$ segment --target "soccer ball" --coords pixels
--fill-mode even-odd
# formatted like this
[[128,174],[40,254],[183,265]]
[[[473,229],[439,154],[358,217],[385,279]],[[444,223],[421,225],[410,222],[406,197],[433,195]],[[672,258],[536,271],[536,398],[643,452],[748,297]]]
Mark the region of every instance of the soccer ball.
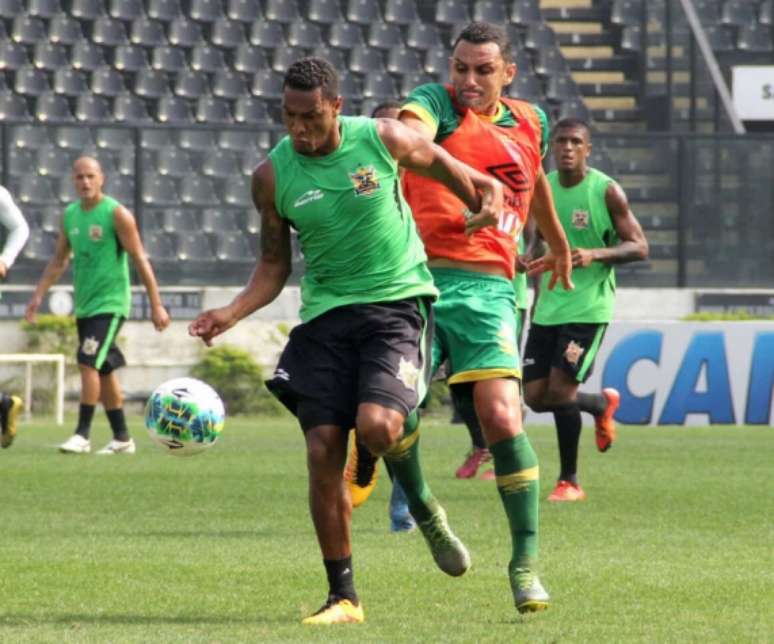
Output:
[[207,384],[197,379],[185,377],[170,380],[163,383],[153,392],[146,405],[145,414],[145,424],[152,440],[170,454],[179,455],[192,455],[200,452],[213,445],[217,440],[224,426],[225,412],[223,403],[216,391]]

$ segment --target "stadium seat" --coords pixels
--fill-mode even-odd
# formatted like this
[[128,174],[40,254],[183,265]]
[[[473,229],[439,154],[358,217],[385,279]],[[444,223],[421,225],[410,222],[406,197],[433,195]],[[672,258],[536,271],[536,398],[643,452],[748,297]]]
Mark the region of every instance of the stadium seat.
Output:
[[435,76],[421,70],[419,71],[411,72],[404,75],[401,80],[400,96],[405,97],[418,86],[435,82]]
[[134,135],[131,129],[110,127],[101,127],[96,130],[94,138],[98,148],[115,150],[128,149],[134,149]]
[[518,98],[532,102],[537,102],[543,99],[543,92],[541,84],[537,77],[529,73],[519,73],[507,90],[507,94],[512,97]]
[[234,53],[233,69],[238,72],[252,74],[258,70],[263,69],[268,67],[268,61],[265,52],[262,48],[247,43],[243,43],[238,47]]
[[[157,153],[165,147],[175,145],[175,132],[169,129],[149,128],[140,131],[140,148],[152,150]],[[155,155],[153,165],[155,166]]]
[[129,35],[129,40],[132,44],[147,47],[159,47],[167,44],[167,39],[163,25],[160,21],[155,20],[142,16],[132,20]]
[[13,20],[10,36],[14,42],[32,45],[46,40],[47,37],[44,19],[31,17],[22,12],[22,14],[16,16]]
[[202,96],[197,101],[195,115],[196,120],[201,123],[222,124],[230,124],[234,122],[233,115],[227,100],[218,98],[211,96]]
[[39,229],[32,228],[29,238],[22,252],[22,257],[29,260],[36,261],[44,261],[48,262],[54,255],[56,246],[57,233],[49,232]]
[[194,123],[194,118],[190,103],[184,96],[163,96],[159,98],[157,116],[160,123],[184,124]]
[[401,74],[413,72],[422,68],[422,61],[420,55],[416,50],[403,47],[397,47],[392,49],[388,52],[386,70],[394,74]]
[[196,45],[192,50],[190,67],[195,70],[213,73],[224,68],[226,66],[223,52],[216,48],[205,44]]
[[94,22],[92,28],[92,41],[96,44],[104,46],[116,46],[129,43],[125,25],[123,21],[106,16],[100,16]]
[[246,23],[251,23],[262,18],[260,4],[258,0],[229,0],[226,12],[227,17],[233,20],[237,20]]
[[168,208],[161,211],[161,231],[168,233],[180,233],[186,231],[196,231],[200,229],[201,223],[197,212],[189,208]]
[[266,0],[264,15],[267,20],[279,23],[290,23],[300,18],[300,13],[296,4],[295,0]]
[[56,183],[54,179],[47,177],[38,176],[37,174],[29,174],[20,178],[20,183],[16,195],[20,203],[34,205],[54,205],[58,203],[58,199],[56,195]]
[[246,181],[241,175],[227,180],[223,192],[223,197],[226,204],[236,207],[252,208],[252,201],[250,195],[249,181]]
[[561,103],[566,101],[580,98],[580,92],[572,77],[568,74],[555,74],[548,78],[547,82],[545,95],[547,100],[554,103]]
[[77,197],[71,176],[68,174],[57,178],[53,177],[52,178],[56,185],[56,198],[60,203],[65,204],[74,201]]
[[142,0],[110,0],[108,14],[113,18],[129,22],[145,16],[145,12]]
[[271,61],[271,68],[277,72],[284,73],[292,63],[305,56],[306,51],[302,48],[285,46],[285,47],[274,51]]
[[194,171],[190,155],[187,151],[176,145],[168,145],[158,150],[157,167],[158,173],[165,176],[182,177]]
[[728,26],[739,27],[748,26],[757,23],[756,7],[748,0],[729,0],[723,3],[720,19],[720,23]]
[[253,77],[251,85],[251,93],[255,96],[270,99],[279,99],[282,95],[282,85],[283,81],[282,76],[270,69],[258,71]]
[[760,54],[771,53],[774,49],[774,42],[772,39],[772,31],[769,26],[760,24],[753,24],[739,27],[736,44],[738,49],[741,51]]
[[364,80],[363,93],[364,98],[394,98],[397,94],[397,89],[393,80],[389,74],[376,72],[378,73],[369,74]]
[[246,43],[245,29],[243,23],[223,18],[216,20],[212,26],[210,39],[212,44],[225,49],[234,49]]
[[342,49],[352,49],[365,44],[362,28],[356,24],[348,22],[336,22],[330,26],[328,37],[328,45]]
[[44,40],[34,45],[33,60],[33,65],[38,69],[52,71],[67,66],[68,61],[66,46],[58,43],[52,43]]
[[238,215],[238,211],[225,210],[218,208],[207,208],[202,212],[201,221],[201,231],[208,233],[239,233]]
[[213,23],[224,18],[223,9],[221,0],[190,0],[189,16],[195,21],[207,23]]
[[642,17],[642,3],[638,0],[613,0],[610,15],[610,22],[621,27],[641,25]]
[[424,68],[426,72],[434,74],[444,74],[449,70],[451,50],[443,46],[429,48],[425,54],[424,64]]
[[180,185],[180,199],[182,203],[193,205],[200,207],[212,206],[216,206],[220,204],[220,200],[216,190],[215,184],[211,179],[194,174],[190,174],[182,178]]
[[69,173],[71,169],[71,165],[77,155],[60,150],[56,145],[46,145],[37,150],[36,163],[37,173],[42,176],[60,177]]
[[27,14],[31,16],[40,18],[51,19],[62,11],[62,9],[59,0],[29,0],[27,8]]
[[514,0],[511,6],[510,14],[512,23],[525,27],[534,24],[542,22],[543,18],[538,4],[530,0]]
[[54,140],[57,147],[61,149],[65,149],[81,151],[93,149],[96,146],[90,129],[78,126],[70,127],[65,126],[56,129]]
[[25,13],[24,3],[20,0],[2,0],[0,3],[0,17],[7,19],[11,19],[21,14]]
[[385,22],[398,24],[408,26],[421,23],[415,0],[387,0],[384,7],[384,18]]
[[249,37],[249,42],[253,45],[262,47],[269,50],[287,45],[281,23],[275,22],[261,21],[257,21],[252,24]]
[[544,23],[530,24],[526,29],[523,43],[525,48],[532,51],[538,51],[547,48],[556,48],[558,45],[556,35],[553,29]]
[[217,135],[217,146],[222,149],[241,152],[250,148],[253,144],[250,137],[246,137],[242,131],[238,129],[222,129]]
[[11,129],[10,140],[13,147],[33,149],[38,149],[49,142],[50,132],[48,128],[32,125],[25,125]]
[[168,234],[151,230],[146,233],[143,229],[143,245],[148,258],[155,264],[176,261],[176,249],[174,237]]
[[325,45],[319,45],[312,50],[310,55],[328,60],[335,69],[345,69],[347,66],[346,50],[337,48],[337,47]]
[[710,45],[714,51],[719,53],[728,52],[733,52],[736,48],[736,44],[731,29],[723,25],[713,25],[705,27],[705,34]]
[[234,100],[240,97],[248,94],[248,87],[244,75],[238,72],[227,69],[215,73],[212,83],[212,93],[214,97]]
[[267,109],[266,103],[260,99],[248,95],[239,97],[234,104],[234,122],[254,126],[264,125],[265,126],[270,125],[272,122]]
[[346,11],[346,19],[351,22],[363,25],[369,25],[373,23],[382,21],[381,11],[378,0],[348,0]]
[[534,69],[537,74],[541,76],[550,76],[556,74],[568,73],[569,70],[567,62],[559,48],[548,48],[538,51],[534,64]]
[[154,172],[147,172],[143,175],[142,192],[141,199],[143,204],[148,204],[159,207],[172,207],[179,206],[180,200],[177,189],[177,183],[173,178],[166,176],[162,176]]
[[480,22],[487,22],[495,24],[505,24],[508,20],[508,15],[503,1],[485,0],[476,0],[473,5],[473,20]]
[[436,5],[435,14],[435,21],[443,25],[451,25],[456,24],[469,23],[471,18],[468,10],[465,4],[461,3],[456,0],[439,0]]
[[210,94],[209,78],[207,72],[186,69],[177,74],[174,83],[174,94],[180,97],[191,99],[195,99],[204,94]]
[[188,66],[186,58],[182,48],[167,45],[164,45],[153,48],[151,59],[151,68],[155,70],[167,72],[178,72],[182,70],[186,70]]
[[[211,151],[217,147],[217,131],[211,129],[197,128],[193,129],[187,129],[179,131],[179,144],[181,148],[190,150],[203,151]],[[241,131],[241,136],[246,136]],[[236,131],[234,130],[223,130],[226,131]]]
[[378,49],[365,45],[353,48],[350,55],[349,70],[357,73],[366,74],[384,72],[385,68],[383,53]]
[[143,100],[131,93],[127,92],[116,96],[114,100],[113,113],[115,119],[120,122],[134,123],[135,122],[146,122],[151,120],[146,104]]
[[235,153],[225,150],[217,149],[207,155],[202,164],[201,171],[203,175],[219,178],[226,178],[236,176],[241,174],[239,160]]
[[404,46],[403,36],[399,25],[382,22],[375,22],[370,24],[368,31],[367,42],[369,46],[386,50],[391,48]]
[[[61,208],[51,206],[40,209],[38,223],[39,228],[50,233],[58,233],[61,223],[63,213]],[[69,173],[70,169],[68,167],[67,172]]]
[[75,117],[79,122],[90,123],[97,121],[109,121],[112,117],[111,107],[108,100],[103,97],[90,94],[82,94],[76,98]]
[[32,118],[29,112],[27,101],[21,96],[12,91],[6,90],[0,91],[0,120],[15,120],[26,121]]
[[52,92],[46,92],[35,98],[35,119],[42,123],[49,121],[59,122],[68,121],[74,121],[75,117],[70,109],[70,104],[66,97]]
[[7,40],[0,41],[0,70],[7,71],[12,71],[31,64],[31,61],[28,55],[26,47],[22,44]]
[[115,48],[114,53],[114,66],[118,71],[136,72],[140,70],[148,69],[149,65],[148,57],[145,48],[135,45],[122,45]]
[[50,42],[72,45],[77,42],[81,41],[85,37],[79,21],[67,14],[63,13],[58,13],[51,18],[48,27],[48,38]]
[[55,93],[62,95],[75,97],[83,94],[89,91],[88,83],[85,72],[81,72],[70,68],[61,68],[54,71],[53,85],[53,89]]
[[[641,34],[641,28],[638,26],[629,26],[623,28],[621,31],[621,37],[620,46],[623,51],[639,53],[642,49]],[[708,37],[712,38],[709,33],[709,29],[718,30],[717,26],[706,28]]]
[[147,11],[147,15],[151,18],[167,22],[171,21],[183,14],[178,0],[148,0]]
[[37,165],[37,149],[21,148],[14,146],[9,146],[8,153],[8,159],[7,170],[10,177],[20,177],[27,174],[36,173]]
[[332,24],[344,20],[340,5],[339,0],[310,0],[306,12],[306,19],[314,23],[327,24]]
[[224,262],[234,262],[248,264],[255,263],[256,249],[252,247],[243,234],[235,232],[227,232],[225,233],[215,233],[216,256],[218,260]]
[[189,48],[200,44],[204,44],[204,37],[201,25],[183,16],[178,16],[169,23],[169,27],[168,40],[171,45]]
[[287,26],[287,40],[288,44],[294,47],[313,48],[322,42],[322,34],[320,26],[304,20],[297,20]]
[[425,51],[433,47],[441,46],[442,41],[437,25],[418,22],[414,22],[408,26],[406,38],[406,43],[409,47]]
[[49,84],[47,74],[43,71],[31,66],[25,66],[16,70],[14,86],[14,90],[18,93],[27,96],[37,96],[49,91],[51,88]]
[[156,99],[171,93],[168,76],[165,72],[149,69],[141,69],[136,72],[134,83],[134,93],[141,98],[150,99]]
[[762,0],[759,8],[758,19],[761,24],[771,27],[774,23],[774,3],[770,0]]
[[102,96],[113,97],[127,90],[122,74],[110,66],[105,65],[95,70],[91,73],[91,81],[90,85],[92,93]]
[[186,262],[209,263],[214,262],[216,259],[209,237],[201,232],[184,232],[177,235],[177,256],[178,260]]
[[70,7],[70,12],[72,16],[82,20],[94,20],[103,15],[105,9],[103,0],[71,0]]
[[248,234],[256,234],[260,233],[261,227],[261,214],[254,208],[250,208],[245,214],[244,219],[241,225]]

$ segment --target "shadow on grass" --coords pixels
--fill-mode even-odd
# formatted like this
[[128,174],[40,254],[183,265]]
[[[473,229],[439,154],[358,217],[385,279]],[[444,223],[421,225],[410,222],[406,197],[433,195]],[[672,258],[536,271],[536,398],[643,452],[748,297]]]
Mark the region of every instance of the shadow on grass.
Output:
[[86,624],[93,625],[208,625],[230,625],[239,624],[252,625],[287,623],[293,620],[288,616],[268,618],[259,615],[239,616],[218,616],[198,615],[194,616],[176,615],[106,614],[75,614],[53,615],[14,614],[12,615],[0,615],[0,627],[7,626],[72,625]]

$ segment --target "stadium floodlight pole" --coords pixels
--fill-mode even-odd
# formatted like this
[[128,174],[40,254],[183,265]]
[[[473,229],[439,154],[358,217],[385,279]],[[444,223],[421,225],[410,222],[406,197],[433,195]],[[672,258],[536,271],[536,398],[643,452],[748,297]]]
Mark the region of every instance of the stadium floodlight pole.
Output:
[[706,34],[701,24],[694,6],[692,0],[679,0],[682,6],[694,36],[705,60],[717,92],[720,97],[727,115],[736,134],[744,134],[746,130],[733,105],[732,98],[719,67],[717,60],[707,39]]

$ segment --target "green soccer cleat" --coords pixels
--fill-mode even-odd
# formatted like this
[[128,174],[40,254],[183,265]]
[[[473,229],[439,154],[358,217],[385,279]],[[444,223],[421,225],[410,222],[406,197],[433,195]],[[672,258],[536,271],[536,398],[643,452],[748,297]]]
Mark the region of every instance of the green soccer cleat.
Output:
[[543,587],[537,575],[528,568],[518,568],[509,566],[509,577],[514,598],[515,607],[521,613],[542,611],[548,609],[550,602],[550,597]]
[[462,576],[470,567],[470,556],[465,546],[453,533],[448,525],[446,514],[443,508],[439,507],[437,511],[428,519],[417,524],[420,529],[430,549],[435,562],[442,571],[451,576]]

